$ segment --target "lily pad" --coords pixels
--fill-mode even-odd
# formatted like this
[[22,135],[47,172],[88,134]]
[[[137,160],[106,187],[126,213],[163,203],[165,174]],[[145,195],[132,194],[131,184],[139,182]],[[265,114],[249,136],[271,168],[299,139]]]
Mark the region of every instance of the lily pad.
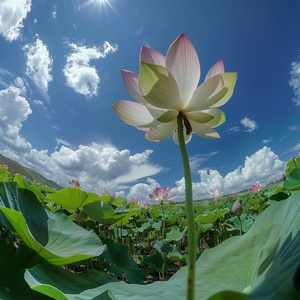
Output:
[[223,216],[230,211],[229,210],[228,208],[227,208],[223,208],[225,209],[218,209],[205,214],[202,214],[198,216],[197,215],[196,222],[205,223],[203,224],[213,223]]
[[99,196],[95,193],[89,192],[91,193],[88,193],[80,189],[76,188],[72,188],[68,187],[50,195],[47,199],[52,202],[65,208],[73,210],[78,209],[84,206],[85,204],[93,202],[99,200]]
[[84,205],[83,210],[90,218],[100,223],[100,224],[111,225],[121,220],[126,216],[128,215],[128,211],[125,209],[120,208],[114,209],[109,203],[100,201],[95,202]]
[[34,193],[26,189],[18,189],[16,182],[5,183],[1,182],[0,185],[0,210],[2,218],[0,214],[0,222],[9,229],[13,227],[13,232],[16,232],[26,245],[37,252],[42,257],[51,263],[59,265],[67,264],[88,258],[100,255],[105,249],[101,241],[93,231],[88,231],[77,225],[64,214],[60,213],[54,214],[44,209]]
[[294,168],[286,179],[283,186],[285,189],[293,191],[300,190],[300,168]]
[[[299,299],[299,289],[300,251],[300,198],[300,191],[296,191],[286,201],[274,202],[263,212],[259,215],[250,230],[243,235],[230,238],[214,248],[205,251],[197,261],[196,270],[196,299],[230,299],[274,300]],[[83,292],[75,299],[92,299],[109,290],[111,297],[118,300],[162,299],[169,300],[181,300],[186,298],[187,267],[183,267],[170,280],[163,282],[156,282],[146,285],[128,284],[124,282],[110,283]],[[44,283],[42,277],[37,277],[37,282]]]

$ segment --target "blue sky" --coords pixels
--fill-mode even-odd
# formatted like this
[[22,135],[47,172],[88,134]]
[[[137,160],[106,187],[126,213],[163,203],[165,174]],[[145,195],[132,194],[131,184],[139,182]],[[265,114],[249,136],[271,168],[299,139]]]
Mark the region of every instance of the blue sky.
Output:
[[123,84],[120,71],[124,69],[139,73],[139,54],[141,46],[146,45],[166,54],[169,46],[182,33],[186,34],[193,44],[198,54],[201,66],[201,84],[207,72],[219,59],[223,59],[226,71],[239,73],[233,96],[222,108],[226,115],[226,122],[216,129],[222,138],[215,140],[204,139],[195,135],[187,146],[191,164],[195,199],[209,198],[209,190],[219,188],[226,194],[249,188],[257,181],[263,185],[280,178],[284,170],[286,162],[300,151],[300,38],[300,2],[296,0],[259,0],[231,1],[215,0],[206,1],[160,0],[108,0],[104,1],[90,0],[7,0],[0,3],[0,153],[38,171],[65,187],[71,179],[78,179],[84,190],[100,193],[105,189],[129,198],[133,197],[149,201],[149,194],[157,187],[171,187],[179,200],[184,198],[183,172],[179,149],[171,139],[160,143],[154,143],[145,139],[142,132],[122,122],[112,108],[114,102],[125,99],[132,100]]

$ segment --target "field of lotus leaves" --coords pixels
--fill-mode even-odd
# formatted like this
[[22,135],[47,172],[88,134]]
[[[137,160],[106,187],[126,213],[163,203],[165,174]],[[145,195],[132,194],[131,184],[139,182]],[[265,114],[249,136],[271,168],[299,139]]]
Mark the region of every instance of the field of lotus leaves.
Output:
[[[136,199],[127,200],[123,197],[116,197],[106,192],[98,194],[82,190],[78,181],[71,180],[71,187],[57,190],[31,182],[19,174],[13,174],[7,165],[1,165],[0,170],[0,299],[156,299],[184,299],[186,294],[187,222],[184,204],[174,202],[149,205]],[[196,299],[300,299],[300,157],[288,161],[283,180],[264,187],[253,186],[253,190],[233,195],[221,196],[205,201],[195,201],[194,208],[197,236],[196,293]]]

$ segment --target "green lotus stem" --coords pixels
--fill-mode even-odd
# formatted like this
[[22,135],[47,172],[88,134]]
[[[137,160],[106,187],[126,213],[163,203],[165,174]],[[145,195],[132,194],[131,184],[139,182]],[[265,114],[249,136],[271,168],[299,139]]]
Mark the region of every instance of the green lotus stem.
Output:
[[240,225],[240,235],[242,235],[242,222],[240,217],[238,214],[238,218]]
[[165,239],[165,223],[164,208],[164,204],[162,200],[161,204],[162,208],[162,239]]
[[[195,278],[196,256],[196,227],[195,223],[193,202],[192,183],[191,173],[190,166],[185,143],[183,128],[183,123],[181,114],[178,114],[177,119],[179,144],[181,153],[184,171],[185,183],[185,205],[188,224],[188,268],[187,291],[187,300],[195,300]],[[198,297],[199,300],[199,294]]]

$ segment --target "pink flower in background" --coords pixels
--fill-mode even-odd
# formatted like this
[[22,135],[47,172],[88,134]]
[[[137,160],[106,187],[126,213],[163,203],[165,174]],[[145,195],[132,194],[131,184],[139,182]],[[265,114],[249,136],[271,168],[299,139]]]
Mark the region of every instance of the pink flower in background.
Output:
[[138,203],[139,199],[138,201],[138,198],[132,198],[127,202],[134,203]]
[[256,192],[262,189],[262,186],[258,183],[260,182],[256,182],[256,183],[252,185],[251,189],[248,191],[252,192]]
[[222,197],[223,193],[220,188],[216,188],[218,189],[214,189],[209,191],[209,195],[214,198],[217,198]]
[[151,195],[150,193],[149,196],[152,200],[157,201],[157,203],[159,206],[162,202],[167,204],[171,201],[177,196],[175,195],[169,196],[169,192],[171,191],[171,188],[163,188],[165,189],[156,188]]
[[138,200],[138,205],[141,207],[148,207],[149,203],[148,205],[148,202],[142,200]]
[[[104,190],[100,195],[100,196],[103,195],[111,195],[111,194],[108,190],[104,189]],[[116,198],[116,194],[115,193],[111,196],[115,198]]]
[[146,207],[148,206],[148,202],[141,200],[140,200],[137,198],[132,198],[127,202],[132,203],[136,203],[141,207]]
[[7,164],[3,163],[2,166],[3,167],[6,169],[9,169],[9,166]]
[[80,188],[80,184],[78,180],[76,179],[77,180],[72,179],[72,181],[68,181],[70,182],[68,183],[76,188]]

